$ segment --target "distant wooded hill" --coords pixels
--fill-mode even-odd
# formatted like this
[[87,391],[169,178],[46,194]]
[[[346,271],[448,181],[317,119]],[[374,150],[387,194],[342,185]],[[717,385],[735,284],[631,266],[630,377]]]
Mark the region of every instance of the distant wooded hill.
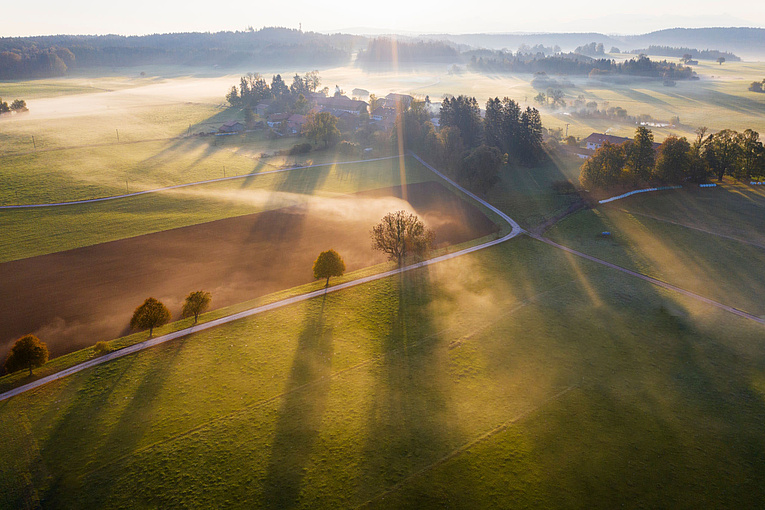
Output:
[[265,28],[257,31],[202,33],[157,34],[145,36],[78,36],[66,35],[14,38],[0,38],[0,79],[17,79],[59,76],[70,70],[97,67],[119,67],[157,64],[168,65],[190,65],[231,67],[272,64],[310,66],[343,64],[349,60],[352,49],[366,43],[366,38],[344,34],[331,35],[280,28]]
[[357,62],[361,64],[372,64],[426,62],[453,62],[459,57],[459,51],[449,44],[441,41],[413,41],[399,40],[388,37],[381,37],[370,40],[366,49],[358,53]]
[[661,46],[698,48],[715,48],[721,51],[731,52],[746,58],[765,58],[765,28],[698,28],[692,29],[674,28],[638,35],[608,35],[597,33],[524,33],[498,34],[466,34],[460,35],[440,34],[426,35],[421,37],[436,40],[446,40],[479,48],[516,50],[523,45],[534,46],[540,44],[548,46],[559,45],[564,52],[573,51],[576,47],[587,45],[593,42],[602,43],[607,50],[612,47],[617,47],[624,51],[629,51],[654,45]]

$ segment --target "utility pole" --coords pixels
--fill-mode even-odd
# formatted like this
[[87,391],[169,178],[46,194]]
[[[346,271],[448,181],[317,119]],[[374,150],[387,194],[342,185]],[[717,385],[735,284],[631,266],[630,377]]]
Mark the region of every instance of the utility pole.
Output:
[[35,137],[32,135],[33,146],[36,151],[36,146]]
[[117,141],[119,144],[119,134],[118,129],[114,130],[116,131]]
[[566,123],[566,138],[568,137],[568,133],[569,123]]
[[226,176],[225,165],[224,167],[223,165],[223,175],[225,179]]

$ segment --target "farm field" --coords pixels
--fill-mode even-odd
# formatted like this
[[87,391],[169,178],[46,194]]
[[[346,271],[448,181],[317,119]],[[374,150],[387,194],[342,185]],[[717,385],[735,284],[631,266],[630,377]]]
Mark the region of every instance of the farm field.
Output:
[[133,310],[148,296],[153,296],[167,305],[175,317],[180,315],[183,298],[192,290],[205,289],[213,294],[215,308],[224,307],[313,281],[312,264],[320,252],[332,248],[341,253],[350,272],[385,262],[385,255],[372,250],[369,231],[387,212],[403,209],[413,211],[436,233],[435,249],[459,244],[495,233],[498,229],[483,213],[438,183],[430,181],[401,187],[387,188],[336,197],[313,198],[300,205],[160,232],[53,254],[0,264],[0,277],[5,291],[0,298],[0,323],[5,324],[0,339],[2,359],[14,340],[30,331],[46,339],[52,356],[57,356],[129,333],[129,321]]
[[0,404],[2,435],[18,438],[0,461],[0,477],[5,507],[35,502],[54,507],[184,506],[225,502],[229,506],[338,508],[361,505],[388,508],[434,505],[496,507],[517,506],[631,506],[672,501],[680,506],[755,507],[762,503],[765,471],[761,458],[765,353],[761,326],[555,250],[536,241],[522,238],[487,250],[211,330],[89,370]]
[[[765,194],[759,189],[741,185],[727,184],[716,188],[699,189],[695,188],[633,196],[590,210],[581,211],[560,222],[546,233],[549,238],[563,245],[642,273],[759,316],[765,316],[765,304],[761,298],[765,293],[765,276],[761,270],[765,257],[765,222]],[[604,231],[611,232],[611,238],[602,238],[599,234]]]
[[[282,207],[302,204],[315,195],[327,198],[367,190],[402,185],[401,166],[398,158],[347,165],[333,163],[335,152],[319,153],[317,157],[311,153],[310,158],[292,159],[283,164],[322,164],[323,166],[259,175],[260,171],[268,172],[282,168],[259,164],[254,174],[241,174],[242,178],[110,201],[50,208],[0,210],[0,224],[8,243],[0,256],[0,263],[175,228],[226,218],[245,215]],[[403,160],[405,176],[403,182],[414,183],[432,180],[434,175],[411,157]],[[54,199],[60,196],[52,187],[50,197]]]
[[[497,246],[240,320],[129,355],[0,402],[0,508],[236,507],[241,508],[415,508],[600,507],[761,508],[765,503],[765,342],[764,326],[522,236]],[[302,138],[268,139],[263,132],[221,137],[187,137],[244,115],[221,104],[224,93],[239,77],[200,70],[146,67],[147,76],[111,74],[0,85],[4,100],[28,89],[29,115],[0,120],[0,206],[88,199],[225,177],[231,179],[105,202],[34,209],[1,209],[0,324],[16,324],[1,333],[0,361],[13,339],[34,330],[58,357],[36,371],[36,378],[92,358],[94,342],[107,339],[115,349],[146,339],[146,332],[125,336],[131,312],[150,294],[166,303],[177,318],[184,295],[201,287],[213,293],[213,307],[203,322],[319,288],[310,267],[319,252],[334,247],[346,260],[348,281],[393,267],[370,247],[369,229],[387,212],[405,208],[418,213],[436,232],[436,254],[498,237],[493,214],[472,204],[410,156],[363,161],[330,149],[292,157],[284,153]],[[716,188],[647,193],[569,215],[543,232],[555,242],[765,318],[765,190],[728,181]],[[567,93],[663,119],[679,114],[682,126],[653,132],[658,142],[670,133],[691,136],[697,126],[765,131],[765,95],[747,93],[748,82],[765,78],[765,63],[702,63],[696,69],[703,79],[669,88],[650,82],[615,85],[577,78]],[[439,100],[445,93],[509,97],[534,107],[530,75],[482,75],[428,64],[420,69],[372,72],[349,66],[321,70],[323,85],[365,88],[380,96],[397,91]],[[579,195],[557,193],[565,181],[577,182],[581,160],[553,153],[549,162],[534,168],[505,166],[485,199],[535,233],[581,201]],[[560,111],[542,111],[544,124],[584,138],[594,130],[631,137],[636,126],[592,119],[574,120]],[[0,392],[32,380],[18,373],[0,377]],[[190,325],[187,318],[155,330],[157,336]]]

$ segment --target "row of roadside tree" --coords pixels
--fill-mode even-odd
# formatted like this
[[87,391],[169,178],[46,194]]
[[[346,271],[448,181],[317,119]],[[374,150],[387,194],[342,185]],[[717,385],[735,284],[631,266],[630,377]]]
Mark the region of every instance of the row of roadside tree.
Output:
[[655,150],[652,132],[644,127],[638,127],[634,139],[617,145],[606,142],[581,166],[580,183],[587,188],[606,188],[616,186],[635,186],[654,183],[677,184],[688,181],[702,183],[715,178],[720,181],[727,175],[743,181],[765,175],[765,150],[757,132],[749,129],[741,133],[728,129],[712,134],[704,127],[697,129],[695,139],[691,141],[684,137],[670,136]]

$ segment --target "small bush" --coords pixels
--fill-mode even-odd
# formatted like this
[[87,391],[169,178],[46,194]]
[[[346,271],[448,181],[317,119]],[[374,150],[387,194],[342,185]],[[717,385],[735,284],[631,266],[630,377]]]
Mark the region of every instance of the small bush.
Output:
[[94,349],[95,354],[99,356],[103,355],[109,352],[111,352],[111,349],[106,341],[100,341],[95,344],[93,349]]
[[301,143],[299,144],[295,144],[289,151],[289,155],[294,155],[305,154],[311,151],[312,147],[310,143]]

